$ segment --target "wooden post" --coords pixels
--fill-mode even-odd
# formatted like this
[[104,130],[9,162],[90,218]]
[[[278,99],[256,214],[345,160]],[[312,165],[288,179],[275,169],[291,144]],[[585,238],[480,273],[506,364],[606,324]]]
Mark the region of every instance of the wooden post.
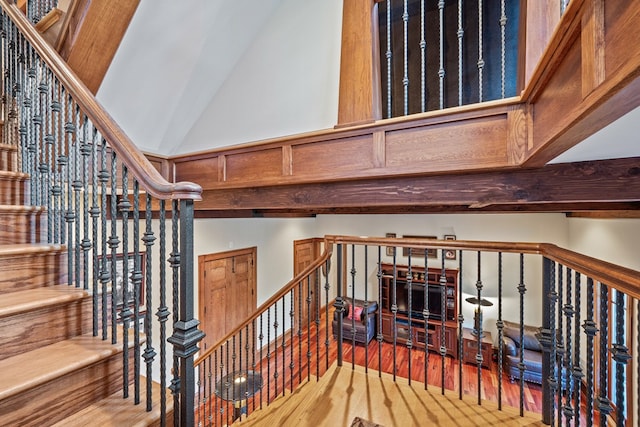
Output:
[[377,7],[376,0],[350,0],[344,2],[343,9],[342,40],[340,74],[338,117],[337,127],[341,127],[372,122],[381,118],[379,47]]

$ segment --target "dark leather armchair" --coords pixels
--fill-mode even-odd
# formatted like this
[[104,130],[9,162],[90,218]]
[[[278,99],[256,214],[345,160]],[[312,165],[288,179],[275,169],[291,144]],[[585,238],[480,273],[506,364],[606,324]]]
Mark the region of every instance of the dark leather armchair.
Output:
[[536,335],[540,328],[526,325],[524,325],[524,338],[520,343],[520,327],[518,323],[504,321],[503,338],[504,336],[504,358],[503,362],[504,368],[504,372],[508,374],[512,382],[520,377],[519,362],[520,364],[520,353],[523,352],[525,369],[523,376],[523,380],[540,384],[542,381],[542,347]]
[[[368,301],[365,308],[365,301],[356,299],[354,301],[353,307],[358,307],[362,309],[361,313],[354,319],[349,318],[352,304],[351,299],[345,297],[345,309],[342,315],[342,334],[344,343],[353,341],[353,329],[355,326],[355,343],[367,345],[375,335],[376,331],[376,312],[378,305],[376,301]],[[340,313],[335,309],[332,324],[333,337],[337,339],[339,323],[339,317]]]

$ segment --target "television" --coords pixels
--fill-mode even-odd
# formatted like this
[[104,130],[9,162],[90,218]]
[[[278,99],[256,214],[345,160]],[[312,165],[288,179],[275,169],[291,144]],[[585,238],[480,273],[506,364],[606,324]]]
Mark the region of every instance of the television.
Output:
[[[409,294],[409,288],[406,283],[398,282],[396,289],[396,303],[399,313],[409,316],[409,301],[411,304],[411,317],[415,318],[424,319],[423,310],[424,310],[425,286],[421,284],[413,284]],[[429,319],[436,320],[441,320],[443,314],[442,303],[442,293],[444,289],[441,285],[431,285],[427,286],[428,296]],[[408,300],[411,294],[411,301]]]

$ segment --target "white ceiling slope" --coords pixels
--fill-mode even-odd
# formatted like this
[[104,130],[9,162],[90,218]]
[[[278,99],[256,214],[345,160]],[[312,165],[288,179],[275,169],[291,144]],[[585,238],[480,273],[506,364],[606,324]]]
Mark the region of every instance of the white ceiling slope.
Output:
[[[138,146],[144,151],[165,155],[186,153],[332,127],[337,119],[342,0],[142,0],[98,93],[98,99]],[[640,156],[640,107],[556,158],[552,163]]]

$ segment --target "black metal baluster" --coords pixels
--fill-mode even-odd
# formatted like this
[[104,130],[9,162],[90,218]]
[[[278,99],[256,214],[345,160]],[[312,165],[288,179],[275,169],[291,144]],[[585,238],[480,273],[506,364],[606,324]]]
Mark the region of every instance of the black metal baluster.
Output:
[[485,63],[483,57],[483,0],[478,0],[478,60],[477,64],[478,68],[478,79],[479,85],[478,89],[479,95],[479,102],[483,102],[483,72]]
[[117,344],[117,302],[116,298],[117,280],[116,282],[117,274],[116,266],[117,254],[117,249],[120,242],[117,233],[117,166],[116,155],[113,150],[109,150],[111,161],[110,178],[111,186],[110,209],[110,223],[111,234],[108,242],[110,250],[110,255],[109,259],[110,271],[111,295],[111,324],[112,344]]
[[391,33],[391,0],[387,0],[386,5],[386,10],[387,32],[386,36],[387,42],[387,47],[385,55],[386,56],[387,74],[387,118],[393,117],[392,104],[392,66]]
[[325,283],[324,287],[325,291],[325,300],[327,303],[325,306],[325,372],[329,367],[329,348],[330,344],[329,335],[329,306],[328,302],[330,299],[329,293],[331,288],[330,287],[329,277],[330,267],[330,259],[325,260],[325,267],[324,271]]
[[[107,246],[108,242],[107,235],[107,217],[106,213],[107,205],[107,183],[110,177],[109,171],[107,169],[107,148],[106,141],[103,137],[101,141],[100,154],[100,171],[98,176],[100,184],[101,205],[100,228],[101,232],[100,273],[101,290],[102,328],[102,340],[108,340],[108,327],[109,323],[108,318],[108,297],[110,294],[107,289],[111,279],[110,268],[108,262],[109,257],[107,251]],[[57,208],[57,215],[61,212]]]
[[140,404],[140,358],[141,354],[140,349],[140,295],[143,276],[142,270],[140,248],[140,193],[138,180],[134,178],[133,185],[133,271],[131,275],[131,282],[133,286],[133,303],[134,311],[133,316],[134,350],[134,404]]
[[502,316],[503,308],[503,253],[498,251],[498,319],[496,324],[498,332],[498,409],[502,411],[502,393],[503,389],[502,385],[503,375],[503,358],[504,336],[504,324]]
[[[355,311],[355,298],[356,278],[355,255],[355,246],[353,243],[351,246],[351,258],[352,266],[350,271],[351,279],[351,295],[350,312],[352,315]],[[355,326],[355,316],[351,315],[351,336],[352,344],[351,348],[352,364],[352,370],[355,369],[355,337],[356,333]]]
[[[118,205],[118,209],[121,215],[122,229],[122,290],[122,300],[117,302],[121,304],[120,317],[123,327],[122,356],[123,360],[122,383],[123,397],[128,399],[129,393],[128,381],[129,373],[129,332],[131,317],[129,283],[130,278],[129,271],[129,253],[129,210],[131,205],[128,199],[128,170],[127,166],[123,164],[121,174],[122,193]],[[113,261],[115,265],[118,261],[115,257]],[[115,287],[114,291],[118,290]]]
[[[421,57],[421,113],[426,111],[426,49],[425,24],[426,15],[425,8],[425,0],[421,0],[420,8],[420,44],[419,42]],[[426,263],[425,266],[426,269]]]
[[80,146],[80,152],[82,164],[81,169],[82,178],[80,178],[81,184],[79,191],[82,195],[82,217],[83,237],[80,245],[82,252],[82,273],[83,289],[89,289],[89,252],[92,248],[92,242],[89,236],[89,216],[90,212],[89,203],[89,171],[90,157],[92,153],[93,140],[90,141],[89,136],[91,132],[89,128],[94,129],[85,114],[83,117],[83,137]]
[[145,262],[145,335],[146,347],[143,355],[146,365],[146,404],[147,411],[151,411],[152,407],[152,370],[153,362],[157,354],[153,346],[152,335],[152,312],[153,308],[152,301],[152,281],[153,277],[152,270],[152,261],[153,257],[152,248],[156,239],[152,229],[152,199],[151,195],[147,193],[146,197],[145,214],[145,232],[143,238],[146,253]]
[[463,373],[463,360],[462,362],[463,354],[463,341],[462,337],[464,318],[462,311],[463,303],[463,288],[462,284],[463,274],[463,251],[459,249],[458,254],[459,257],[458,264],[459,275],[458,280],[458,329],[457,334],[458,338],[458,359],[459,399],[462,399],[463,393],[462,387]]
[[298,308],[299,318],[297,319],[298,331],[298,360],[300,368],[299,371],[299,383],[302,383],[302,340],[303,342],[302,329],[303,318],[302,303],[303,281],[299,281],[298,284]]
[[80,118],[79,106],[75,102],[71,102],[71,108],[72,120],[70,126],[73,150],[71,154],[70,164],[72,165],[72,179],[71,186],[73,193],[72,210],[73,219],[72,226],[74,230],[73,235],[74,257],[73,261],[74,267],[75,285],[77,289],[81,287],[81,216],[80,210],[81,206],[80,199],[80,194],[83,188],[82,182],[80,178],[81,174],[80,167],[81,147],[80,134],[79,130],[80,126],[79,122]]
[[279,393],[278,390],[278,380],[279,376],[278,367],[278,342],[277,344],[278,338],[278,314],[277,301],[274,305],[274,323],[273,325],[274,333],[274,382],[275,388],[274,393],[274,397],[278,398],[277,397]]
[[408,106],[409,102],[409,88],[408,65],[408,59],[409,55],[408,52],[409,48],[408,39],[408,27],[409,23],[408,4],[408,0],[404,0],[404,8],[402,17],[403,21],[403,42],[404,51],[403,64],[403,88],[404,98],[403,96],[404,106],[403,111],[405,116],[409,114]]
[[599,313],[600,311],[600,350],[599,361],[600,365],[599,369],[600,375],[600,379],[599,383],[600,389],[600,394],[597,399],[597,409],[600,414],[599,418],[600,420],[599,424],[603,427],[607,426],[607,418],[613,410],[609,397],[608,386],[608,381],[610,374],[608,359],[609,335],[609,317],[608,319],[610,300],[609,302],[608,286],[600,282]]
[[[263,314],[261,314],[259,320],[260,318],[260,324],[259,343],[260,359],[259,357],[260,363],[260,377],[264,379],[263,368],[264,363],[263,352],[264,343],[263,341],[264,337],[263,328]],[[260,409],[264,408],[262,404],[263,402],[263,386],[260,389]],[[267,395],[268,397],[269,383],[269,373],[267,373]],[[267,316],[269,312],[267,309]],[[269,321],[266,322],[269,324]],[[268,362],[267,365],[268,367]]]
[[[518,290],[520,297],[520,342],[524,343],[524,305],[526,290],[524,278],[524,254],[520,252],[520,282],[518,286]],[[520,355],[519,371],[520,369],[520,416],[523,416],[524,412],[524,372],[526,368],[524,361],[524,352],[521,350]]]
[[439,109],[444,109],[444,99],[445,95],[444,88],[445,71],[444,54],[445,47],[444,46],[445,42],[444,35],[444,14],[445,0],[438,0],[439,18],[439,69],[438,73],[439,79]]
[[393,276],[392,280],[393,284],[392,289],[392,299],[391,310],[393,318],[392,326],[393,330],[393,381],[396,382],[397,368],[397,314],[398,310],[397,303],[397,251],[395,246],[393,249]]
[[166,356],[167,358],[166,350],[167,328],[166,323],[170,314],[166,302],[166,211],[166,205],[165,200],[160,200],[159,215],[159,252],[158,256],[159,264],[159,305],[156,314],[160,326],[159,331],[160,335],[159,340],[160,362],[160,389],[161,419],[162,427],[166,426],[166,389],[167,385],[166,372]]
[[320,271],[317,269],[313,271],[314,277],[314,285],[315,293],[314,291],[315,305],[314,303],[315,309],[315,330],[316,334],[315,338],[316,346],[316,379],[318,382],[320,375],[320,320],[321,300],[320,277]]
[[282,302],[282,339],[281,343],[282,353],[282,389],[283,397],[286,393],[286,383],[285,385],[286,377],[286,322],[285,318],[286,312],[286,301],[283,295]]
[[408,385],[411,385],[412,376],[411,373],[412,363],[411,365],[413,341],[412,338],[414,333],[413,329],[412,308],[412,287],[413,283],[412,260],[412,256],[413,248],[409,248],[408,255],[408,267],[406,281],[408,308],[407,306],[408,314],[408,335],[406,341],[406,345],[408,354],[407,359],[408,373],[407,375]]
[[381,313],[383,299],[382,294],[382,280],[383,276],[382,265],[382,247],[378,245],[378,255],[377,259],[378,265],[377,273],[378,285],[378,306],[376,310],[377,312],[377,334],[376,338],[378,345],[378,377],[381,378],[382,368],[382,344],[383,340],[382,327],[382,311]]
[[566,385],[562,379],[562,371],[564,366],[565,344],[565,339],[562,335],[564,328],[564,318],[562,312],[562,303],[564,300],[564,279],[563,266],[558,263],[558,318],[557,328],[558,338],[556,349],[557,358],[556,363],[556,369],[554,372],[556,378],[558,390],[557,399],[557,407],[556,405],[558,424],[560,425],[563,419],[562,412],[563,402],[562,404],[562,399]]
[[555,373],[555,369],[557,358],[556,347],[557,349],[557,338],[555,322],[556,318],[555,310],[558,297],[556,290],[556,286],[555,263],[547,258],[543,258],[543,293],[542,316],[542,327],[538,337],[543,349],[542,366],[542,420],[544,424],[555,425],[555,414],[554,405],[557,388],[557,383]]
[[586,348],[591,350],[586,353],[587,360],[586,364],[587,368],[586,378],[586,396],[585,400],[586,406],[586,426],[593,426],[594,410],[593,404],[594,400],[594,371],[595,367],[594,354],[594,340],[598,331],[594,317],[594,304],[595,296],[593,280],[591,277],[587,277],[587,310],[586,314],[587,318],[582,326],[586,336]]
[[581,274],[576,271],[575,274],[575,282],[576,288],[574,304],[575,310],[574,336],[576,341],[575,346],[573,369],[572,375],[574,383],[574,418],[576,426],[580,426],[580,418],[581,386],[584,376],[581,364],[581,336],[580,332],[581,322],[581,291],[582,285]]
[[626,298],[624,293],[615,289],[615,301],[616,305],[615,318],[615,343],[612,343],[611,351],[613,359],[616,363],[615,377],[616,381],[615,399],[616,409],[616,419],[617,425],[626,425],[626,397],[625,393],[626,387],[626,365],[631,358],[626,343],[626,333],[625,322],[626,318],[625,309],[625,302]]
[[306,354],[307,374],[307,380],[310,381],[311,361],[312,356],[311,349],[310,327],[311,325],[311,305],[312,299],[311,295],[312,291],[311,284],[311,276],[307,276],[306,281],[307,286],[306,307],[307,317],[306,321],[307,339],[307,350]]
[[91,144],[91,186],[92,204],[90,210],[92,221],[92,283],[93,315],[93,335],[97,337],[100,329],[100,321],[99,317],[100,311],[99,286],[100,273],[99,244],[98,240],[99,236],[98,220],[101,214],[101,210],[98,204],[98,193],[99,195],[98,180],[99,173],[98,166],[98,144],[101,138],[94,127],[94,131]]
[[172,251],[169,258],[169,265],[172,271],[172,287],[173,335],[167,340],[174,345],[173,358],[173,367],[172,371],[173,377],[171,381],[170,389],[174,397],[174,425],[191,425],[191,423],[185,424],[182,421],[187,414],[183,413],[183,409],[188,410],[192,417],[193,405],[185,405],[185,402],[181,400],[181,396],[184,397],[183,393],[185,384],[181,383],[180,376],[185,367],[180,367],[180,360],[176,348],[181,337],[177,337],[178,331],[177,325],[180,317],[179,308],[180,267],[181,263],[180,241],[179,230],[180,212],[177,200],[171,200],[171,207]]
[[365,324],[365,373],[368,373],[368,360],[369,362],[368,351],[369,317],[369,313],[368,309],[369,305],[368,296],[368,285],[367,281],[368,263],[368,247],[366,244],[364,247],[364,268],[365,274],[363,275],[364,285],[364,296],[363,321]]
[[[294,311],[295,303],[294,292],[292,289],[290,292],[290,305],[291,305],[289,313],[291,326],[290,331],[290,347],[291,347],[289,368],[290,370],[290,384],[292,393],[294,389],[294,370],[295,366],[294,361],[294,353],[293,349],[294,341],[295,310]],[[300,376],[300,374],[302,369],[301,366],[298,370]],[[301,383],[301,379],[299,377],[299,383]],[[300,330],[298,327],[298,333]]]
[[[479,321],[477,323],[476,352],[477,374],[477,404],[481,406],[482,380],[482,367],[483,357],[481,352],[482,328],[482,317],[479,317]],[[477,299],[478,306],[477,310],[481,310],[480,306],[482,298],[482,293],[483,285],[481,277],[481,251],[477,251],[477,279],[476,283]],[[523,301],[521,293],[520,311],[522,320]],[[521,384],[523,384],[522,377],[522,373],[523,369],[521,367]],[[479,316],[478,312],[475,316]],[[522,408],[521,410],[521,417],[522,415]],[[443,375],[444,373],[444,367],[443,369]],[[521,406],[522,404],[522,398],[521,400]],[[444,366],[444,359],[443,364]]]
[[570,377],[573,370],[573,360],[572,356],[573,346],[573,341],[571,336],[574,311],[571,301],[572,297],[572,270],[567,267],[566,272],[566,296],[565,303],[563,307],[563,313],[566,318],[565,340],[566,344],[565,347],[566,353],[565,362],[561,368],[562,372],[561,376],[563,383],[566,383],[566,388],[567,392],[563,409],[563,414],[567,425],[570,426],[574,411],[570,401],[573,395],[574,385]]
[[429,355],[429,323],[428,323],[430,315],[429,306],[429,289],[428,254],[428,250],[424,250],[424,273],[423,309],[422,316],[423,314],[424,330],[424,389],[428,390],[428,377]]
[[343,324],[344,302],[342,295],[343,284],[342,265],[342,257],[343,249],[342,244],[337,244],[336,252],[337,268],[336,274],[337,276],[337,280],[336,299],[334,305],[338,317],[337,334],[337,366],[342,366],[343,362]]

